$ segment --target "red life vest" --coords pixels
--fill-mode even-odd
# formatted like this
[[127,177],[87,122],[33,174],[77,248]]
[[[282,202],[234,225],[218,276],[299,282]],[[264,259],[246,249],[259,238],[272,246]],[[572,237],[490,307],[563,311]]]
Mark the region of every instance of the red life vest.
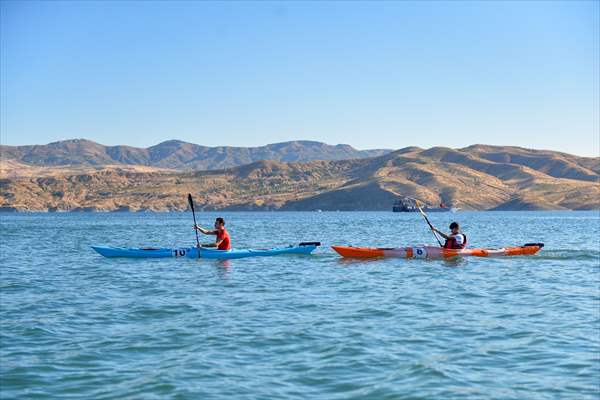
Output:
[[467,238],[465,234],[461,233],[460,233],[463,237],[463,242],[462,244],[458,244],[455,237],[450,237],[448,240],[447,238],[443,247],[449,249],[464,249],[466,246],[467,242]]

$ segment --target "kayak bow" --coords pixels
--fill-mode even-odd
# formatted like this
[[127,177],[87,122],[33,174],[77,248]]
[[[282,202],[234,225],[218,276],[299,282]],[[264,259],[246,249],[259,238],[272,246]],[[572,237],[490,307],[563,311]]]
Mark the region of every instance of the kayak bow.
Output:
[[532,255],[538,252],[545,245],[542,243],[529,243],[522,246],[509,247],[496,249],[485,249],[481,248],[465,249],[449,249],[433,246],[428,246],[397,248],[375,248],[363,247],[341,246],[331,246],[335,251],[343,257],[354,258],[368,258],[385,257],[408,258],[422,258],[435,259],[470,256],[479,257],[515,256],[524,255]]
[[218,250],[214,248],[193,247],[171,248],[126,248],[120,247],[90,246],[97,252],[105,257],[144,258],[158,258],[181,257],[217,259],[233,259],[249,257],[272,256],[286,254],[310,254],[321,244],[318,242],[304,242],[294,246],[264,249],[244,249]]

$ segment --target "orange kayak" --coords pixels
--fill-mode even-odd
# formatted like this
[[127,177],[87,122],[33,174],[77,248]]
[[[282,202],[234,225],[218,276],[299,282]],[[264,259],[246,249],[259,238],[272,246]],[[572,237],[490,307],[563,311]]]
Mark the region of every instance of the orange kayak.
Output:
[[529,243],[521,246],[492,249],[475,248],[469,249],[446,249],[435,246],[427,246],[396,248],[374,248],[362,247],[340,246],[331,246],[335,251],[343,257],[358,258],[392,257],[401,258],[426,258],[433,259],[459,257],[467,256],[486,257],[532,255],[538,252],[544,245],[543,243]]

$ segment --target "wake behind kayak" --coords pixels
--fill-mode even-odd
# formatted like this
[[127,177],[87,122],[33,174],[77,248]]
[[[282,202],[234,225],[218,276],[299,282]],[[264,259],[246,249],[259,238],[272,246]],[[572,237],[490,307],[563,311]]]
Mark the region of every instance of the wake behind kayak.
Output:
[[132,248],[101,246],[90,246],[97,252],[105,257],[140,258],[158,258],[181,257],[197,258],[216,259],[234,259],[250,257],[259,257],[280,255],[287,254],[311,254],[320,244],[320,242],[304,242],[297,245],[265,249],[242,249],[218,250],[214,248],[192,247],[168,248]]

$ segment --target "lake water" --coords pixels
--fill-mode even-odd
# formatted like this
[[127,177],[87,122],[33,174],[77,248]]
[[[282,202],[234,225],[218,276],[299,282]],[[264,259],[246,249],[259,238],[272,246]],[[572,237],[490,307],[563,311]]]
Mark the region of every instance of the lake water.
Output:
[[497,247],[543,241],[547,245],[537,256],[453,261],[386,259],[367,261],[344,261],[328,247],[334,244],[397,246],[431,243],[435,240],[418,214],[371,212],[258,212],[198,213],[199,223],[210,227],[218,214],[224,216],[235,247],[265,247],[317,240],[324,244],[311,256],[288,256],[222,261],[190,259],[106,259],[92,251],[90,245],[140,246],[189,246],[195,244],[191,213],[2,214],[1,219],[0,399],[165,399],[484,399],[598,399],[600,395],[600,214],[596,212],[469,212],[430,214],[433,223],[444,229],[454,219],[460,221],[472,247]]

